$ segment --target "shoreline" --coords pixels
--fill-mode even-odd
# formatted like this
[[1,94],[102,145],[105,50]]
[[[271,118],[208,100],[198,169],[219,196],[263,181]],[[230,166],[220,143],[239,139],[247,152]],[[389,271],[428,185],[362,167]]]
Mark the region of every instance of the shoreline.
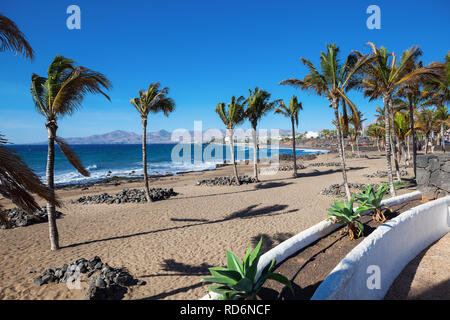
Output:
[[[91,179],[93,180],[76,181],[70,182],[72,181],[55,183],[55,189],[74,188],[82,188],[97,185],[112,183],[120,181],[134,182],[141,181],[144,176],[143,174],[137,175],[127,175],[112,175]],[[149,179],[156,179],[164,177],[176,176],[188,173],[210,171],[215,170],[219,167],[227,165],[230,165],[229,160],[223,160],[223,162],[214,163],[214,167],[203,168],[196,170],[192,170],[173,172],[162,174],[148,174]],[[296,150],[303,150],[310,153],[301,154],[296,157],[312,154],[316,155],[321,154],[331,153],[333,150],[324,149],[296,147]],[[236,164],[251,162],[253,159],[244,159],[242,160],[236,160]],[[292,150],[288,146],[280,145],[279,150]],[[269,160],[273,158],[273,157],[265,157],[264,160]],[[243,143],[241,146],[253,148]],[[133,171],[142,169],[140,167],[131,171]],[[226,144],[217,144],[220,145],[224,145],[229,146]],[[268,148],[265,147],[261,149]],[[203,162],[203,164],[207,164]]]

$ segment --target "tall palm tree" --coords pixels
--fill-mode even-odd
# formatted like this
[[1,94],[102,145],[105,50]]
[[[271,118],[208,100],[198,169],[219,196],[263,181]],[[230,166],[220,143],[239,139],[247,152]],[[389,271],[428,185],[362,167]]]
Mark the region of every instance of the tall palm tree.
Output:
[[5,15],[0,14],[0,52],[5,51],[12,51],[23,55],[31,60],[32,60],[34,56],[33,49],[27,41],[24,35],[13,21],[4,16]]
[[285,116],[290,118],[292,127],[292,141],[294,169],[293,176],[295,177],[297,176],[296,153],[296,143],[295,126],[299,127],[298,126],[298,114],[301,109],[302,111],[302,102],[299,103],[295,94],[290,101],[289,106],[286,106],[284,102],[281,100],[279,106],[275,108],[275,113],[281,114]]
[[[396,94],[397,95],[404,98],[404,99],[397,98],[393,100],[394,105],[396,105],[403,109],[407,109],[409,112],[408,118],[410,122],[409,125],[411,132],[410,136],[412,137],[413,154],[412,156],[413,160],[413,164],[414,176],[416,176],[417,166],[416,167],[417,149],[417,136],[415,130],[415,119],[414,114],[417,109],[427,105],[429,99],[420,88],[422,84],[421,81],[416,79],[415,81],[405,81],[400,87]],[[419,66],[414,68],[421,68],[421,64],[417,64]]]
[[393,95],[400,85],[406,82],[425,76],[434,74],[429,68],[419,68],[411,70],[410,67],[422,53],[418,47],[413,47],[407,50],[403,54],[398,64],[395,53],[388,53],[386,49],[382,47],[379,50],[372,42],[366,43],[372,48],[373,56],[370,63],[365,65],[364,70],[366,75],[362,83],[364,90],[364,95],[372,100],[382,98],[385,106],[385,121],[386,159],[391,195],[396,195],[393,179],[391,159],[392,154],[391,149],[391,130]]
[[257,132],[256,132],[258,123],[261,118],[276,106],[279,104],[280,100],[277,100],[270,102],[269,101],[271,94],[266,91],[260,90],[257,86],[253,92],[250,88],[249,91],[249,96],[246,100],[247,106],[246,112],[245,110],[246,117],[249,121],[252,127],[252,137],[254,148],[254,176],[257,181],[258,179],[258,175],[257,158],[259,149],[258,144]]
[[238,97],[237,99],[233,96],[230,103],[226,107],[225,103],[218,103],[216,107],[216,112],[219,116],[222,121],[225,125],[227,129],[228,137],[230,142],[231,160],[234,169],[234,173],[237,185],[240,185],[240,182],[238,174],[237,167],[235,159],[234,146],[234,130],[235,126],[241,124],[245,119],[245,110],[244,112],[245,98],[242,96]]
[[450,51],[445,57],[443,63],[439,62],[434,62],[429,65],[437,71],[437,76],[433,78],[429,79],[425,85],[424,95],[429,98],[428,105],[436,105],[438,109],[437,112],[440,113],[438,116],[441,121],[441,144],[445,153],[445,140],[443,136],[443,128],[446,121],[446,107],[450,100]]
[[[45,185],[43,185],[39,178],[23,161],[14,151],[9,150],[4,146],[7,144],[7,140],[0,134],[0,194],[30,214],[40,209],[40,207],[34,198],[31,193],[33,193],[46,200],[54,205],[60,205],[60,203],[55,197],[54,193],[49,190]],[[0,221],[6,226],[9,227],[9,219],[0,211]],[[0,210],[3,209],[0,204]]]
[[[46,180],[47,186],[54,194],[54,170],[55,142],[70,163],[84,176],[89,176],[89,172],[84,168],[77,156],[65,142],[63,139],[56,136],[56,132],[58,127],[57,120],[64,115],[71,115],[81,107],[84,96],[88,93],[103,94],[109,101],[110,99],[102,90],[111,88],[111,83],[103,74],[86,68],[81,66],[76,67],[73,60],[57,55],[49,66],[47,74],[47,78],[32,74],[31,85],[31,94],[37,111],[45,117],[48,140],[48,149],[46,173]],[[51,202],[47,202],[47,209],[49,225],[51,250],[55,250],[59,249],[59,239],[55,216],[55,207]]]
[[175,108],[175,104],[174,100],[166,96],[170,90],[166,87],[160,89],[160,82],[156,83],[151,83],[147,90],[139,90],[139,98],[132,98],[130,102],[140,114],[143,132],[142,139],[142,154],[143,160],[144,182],[147,202],[153,201],[150,195],[147,171],[147,150],[146,146],[147,144],[146,137],[147,121],[149,113],[155,113],[162,112],[167,117]]
[[356,114],[357,108],[345,93],[360,83],[360,72],[362,68],[370,59],[370,55],[366,56],[351,53],[343,64],[338,60],[339,49],[335,44],[327,45],[327,52],[321,52],[320,61],[320,71],[307,59],[301,58],[302,63],[306,65],[310,72],[302,80],[294,79],[289,79],[279,82],[283,85],[290,85],[295,87],[299,87],[304,90],[313,90],[317,95],[326,97],[330,103],[330,107],[334,108],[336,126],[338,137],[338,150],[341,161],[342,172],[347,198],[351,197],[347,178],[344,149],[343,132],[340,124],[339,109],[339,105],[340,101],[345,102]]

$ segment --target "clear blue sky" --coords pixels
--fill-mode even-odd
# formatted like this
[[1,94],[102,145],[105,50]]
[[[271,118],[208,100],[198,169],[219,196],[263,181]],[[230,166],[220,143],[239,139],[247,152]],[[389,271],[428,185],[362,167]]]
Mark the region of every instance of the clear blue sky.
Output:
[[[337,43],[341,50],[343,59],[353,49],[368,53],[367,40],[384,46],[398,54],[413,45],[419,45],[424,52],[423,59],[425,63],[442,59],[450,48],[450,0],[413,1],[378,1],[374,0],[336,1],[274,1],[250,0],[242,1],[196,0],[94,1],[74,0],[34,1],[17,0],[1,2],[0,12],[16,22],[34,48],[36,56],[33,62],[7,52],[0,53],[0,131],[13,143],[25,143],[47,140],[43,117],[36,112],[29,91],[32,72],[45,76],[48,65],[57,53],[73,59],[80,65],[102,72],[112,81],[114,87],[110,93],[112,103],[100,96],[87,96],[82,109],[72,116],[60,120],[58,134],[63,137],[85,136],[107,132],[118,129],[141,133],[140,120],[137,113],[129,103],[130,98],[137,96],[138,90],[147,87],[150,82],[159,81],[170,88],[170,96],[176,101],[177,110],[167,118],[161,115],[150,116],[149,131],[180,128],[193,129],[193,120],[203,120],[203,128],[224,128],[214,111],[217,102],[228,102],[232,95],[248,95],[248,89],[257,86],[271,92],[273,98],[288,100],[295,93],[303,104],[299,128],[300,132],[331,127],[332,112],[325,99],[288,87],[277,85],[281,80],[292,77],[301,78],[307,73],[299,58],[304,57],[318,64],[318,58],[326,43]],[[66,7],[76,3],[81,9],[81,30],[68,30],[66,26]],[[371,3],[381,7],[381,30],[368,30],[366,9]],[[350,94],[370,122],[377,103],[369,103],[359,92]],[[288,119],[270,114],[261,121],[261,128],[289,128]]]

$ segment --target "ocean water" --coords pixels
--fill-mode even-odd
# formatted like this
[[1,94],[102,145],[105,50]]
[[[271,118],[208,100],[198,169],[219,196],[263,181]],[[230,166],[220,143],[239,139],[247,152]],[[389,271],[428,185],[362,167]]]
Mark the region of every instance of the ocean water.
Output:
[[[59,185],[97,181],[109,176],[130,177],[139,177],[143,175],[142,164],[142,145],[115,145],[75,145],[71,146],[90,173],[90,177],[85,177],[81,175],[74,169],[61,152],[58,147],[55,147],[55,184]],[[181,172],[192,171],[211,170],[215,168],[217,163],[221,163],[231,158],[229,147],[222,145],[187,145],[165,144],[147,144],[148,175],[157,175],[176,174]],[[47,154],[47,145],[10,145],[7,147],[14,150],[45,183],[45,174]],[[292,149],[288,148],[273,149],[267,148],[260,148],[258,158],[269,158],[279,153],[292,154]],[[244,146],[235,146],[236,159],[240,161],[253,158],[253,148]],[[297,149],[296,155],[320,153],[327,151],[319,150]]]

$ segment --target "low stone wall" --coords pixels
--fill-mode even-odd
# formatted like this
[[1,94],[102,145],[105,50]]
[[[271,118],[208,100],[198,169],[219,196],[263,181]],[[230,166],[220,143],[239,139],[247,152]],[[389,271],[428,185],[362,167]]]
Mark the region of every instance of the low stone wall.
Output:
[[450,154],[429,154],[427,155],[418,155],[417,160],[417,175],[416,179],[419,189],[425,197],[430,198],[440,197],[450,195]]

